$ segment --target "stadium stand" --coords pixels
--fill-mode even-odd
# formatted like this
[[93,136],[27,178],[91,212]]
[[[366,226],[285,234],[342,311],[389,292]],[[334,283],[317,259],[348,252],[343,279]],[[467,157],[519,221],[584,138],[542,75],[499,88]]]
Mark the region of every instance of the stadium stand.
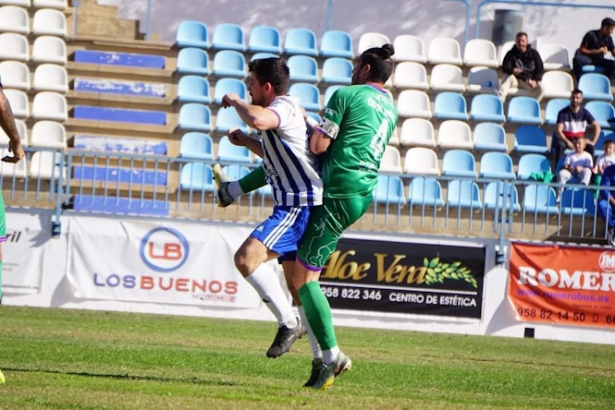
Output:
[[446,149],[456,148],[472,150],[473,148],[472,133],[470,127],[467,122],[464,122],[456,120],[449,120],[442,122],[438,130],[438,144],[441,148]]
[[[210,87],[207,79],[196,75],[188,75],[180,78],[177,88],[177,98],[181,103],[189,102],[209,104],[210,100]],[[164,92],[163,94],[160,96],[164,96]]]
[[[27,38],[22,35],[14,33],[2,33],[0,36],[0,59],[6,60],[29,61],[29,44]],[[36,56],[38,55],[33,52],[33,60],[37,62]]]
[[393,45],[396,53],[393,56],[393,60],[397,62],[409,61],[424,64],[427,62],[427,58],[425,54],[425,49],[423,41],[418,37],[411,35],[399,35],[394,40]]
[[483,207],[480,198],[480,194],[478,185],[475,182],[466,180],[452,180],[448,182],[447,191],[447,204],[449,207],[460,208],[469,208],[473,210],[478,210]]
[[[125,122],[137,124],[162,125],[166,125],[166,113],[159,111],[151,111],[127,109],[87,106],[75,106],[73,111],[75,119],[81,119],[98,121]],[[39,93],[35,98],[35,108],[36,106],[36,98],[43,93]],[[46,117],[55,115],[52,112]],[[41,110],[43,110],[43,104],[41,104]],[[34,116],[34,108],[33,109]]]
[[442,195],[442,188],[440,183],[438,180],[431,178],[426,178],[418,177],[412,179],[409,185],[409,190],[408,201],[411,206],[418,205],[422,205],[434,207],[442,207],[444,203]]
[[321,39],[320,56],[326,57],[354,58],[353,49],[353,44],[352,39],[347,32],[334,30],[329,30],[324,33]]
[[476,125],[473,131],[474,149],[488,151],[507,151],[508,147],[506,143],[506,133],[504,129],[501,125],[488,122],[480,123]]
[[415,146],[422,146],[434,148],[436,145],[433,126],[431,122],[425,119],[419,118],[410,118],[403,121],[401,129],[401,135],[400,142],[402,145]]
[[21,7],[11,6],[2,6],[0,9],[0,31],[26,34],[30,34],[30,19],[27,10]]
[[30,72],[28,66],[22,62],[14,61],[2,61],[0,64],[0,77],[4,88],[9,88],[28,91],[30,88]]
[[459,43],[455,40],[451,38],[444,38],[442,37],[433,39],[430,44],[428,54],[428,61],[432,64],[443,64],[462,65],[462,61],[460,47]]
[[[54,63],[63,65],[66,64],[68,57],[66,44],[63,39],[51,36],[43,36],[36,38],[32,46],[32,61],[39,63]],[[27,56],[27,48],[25,52]]]
[[404,172],[408,174],[421,175],[432,175],[437,176],[441,174],[439,167],[437,154],[432,149],[417,147],[410,149],[406,152],[404,166]]
[[350,85],[352,76],[353,66],[349,60],[336,57],[331,57],[324,61],[322,69],[322,83],[328,83]]
[[220,78],[216,83],[214,95],[214,103],[220,105],[224,96],[224,95],[231,92],[235,93],[241,97],[242,99],[247,100],[248,94],[247,88],[244,82],[238,79],[232,78]]
[[470,120],[475,121],[489,121],[501,123],[505,122],[504,110],[502,101],[498,96],[487,94],[480,94],[473,97],[472,99],[470,111]]
[[466,89],[465,85],[463,81],[463,76],[461,68],[448,64],[439,64],[434,66],[431,73],[431,81],[430,88],[437,91],[449,91],[464,92]]
[[482,39],[472,39],[465,45],[463,63],[467,66],[483,66],[497,68],[499,64],[496,53],[496,47],[491,41]]
[[223,23],[225,24],[220,24],[214,29],[211,47],[215,49],[245,51],[245,41],[243,29],[239,26],[235,24]]
[[429,84],[427,81],[427,73],[425,68],[422,64],[411,62],[401,62],[395,66],[393,84],[397,89],[409,88],[421,90],[425,90],[429,89]]
[[42,64],[37,66],[34,73],[34,79],[32,88],[37,91],[55,91],[64,94],[68,92],[68,88],[69,78],[68,73],[64,67],[53,64]]
[[436,119],[456,119],[466,121],[468,118],[466,101],[462,94],[450,92],[442,92],[437,95],[434,104],[434,110],[433,114]]
[[398,94],[397,101],[397,107],[399,118],[408,117],[424,118],[429,119],[432,117],[431,105],[429,97],[425,92],[413,90],[403,90]]
[[248,43],[248,51],[256,53],[262,52],[267,53],[280,54],[281,50],[281,36],[279,30],[273,27],[267,26],[257,26],[251,30]]
[[202,23],[194,21],[184,21],[179,24],[176,36],[176,45],[179,47],[209,48],[209,42],[208,29],[206,25]]
[[302,55],[293,55],[288,58],[287,63],[290,73],[290,77],[291,81],[314,83],[319,82],[318,69],[318,65],[316,61],[313,57]]
[[475,160],[474,156],[471,152],[463,150],[453,149],[454,150],[449,150],[444,153],[442,164],[442,175],[456,177],[477,178]]
[[209,75],[209,57],[206,51],[197,48],[189,47],[180,50],[177,57],[177,72],[180,74],[193,74],[205,76]]
[[359,39],[357,50],[357,55],[359,55],[364,51],[371,48],[376,47],[380,47],[385,44],[390,43],[389,37],[381,33],[373,32],[366,32],[361,35]]
[[288,31],[286,34],[284,46],[284,53],[289,54],[299,54],[316,57],[318,54],[316,36],[314,32],[310,30],[301,28],[295,28]]

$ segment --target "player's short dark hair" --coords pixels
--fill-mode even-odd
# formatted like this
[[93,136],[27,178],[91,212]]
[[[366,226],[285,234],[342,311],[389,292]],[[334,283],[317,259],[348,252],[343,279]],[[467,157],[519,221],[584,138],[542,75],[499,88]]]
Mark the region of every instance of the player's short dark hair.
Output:
[[515,38],[518,39],[518,38],[523,36],[525,37],[529,37],[527,33],[525,32],[519,32],[517,33]]
[[581,94],[582,96],[583,94],[582,90],[581,90],[577,88],[576,88],[571,92],[571,95]]
[[606,141],[604,142],[603,147],[606,147],[608,145],[615,145],[615,141],[610,139],[606,139],[608,140],[604,140]]
[[381,47],[377,47],[371,48],[363,52],[359,58],[360,68],[368,64],[370,65],[370,69],[369,76],[367,80],[370,81],[385,83],[389,78],[393,72],[393,62],[391,57],[394,53],[394,47],[390,44],[386,44]]
[[275,58],[270,58],[252,60],[249,64],[249,72],[255,73],[256,77],[261,84],[269,83],[271,84],[276,95],[286,95],[288,92],[290,80],[290,72],[285,60],[280,58]]
[[601,23],[601,28],[605,28],[605,27],[609,28],[615,26],[615,20],[611,19],[613,18],[608,18],[603,19]]

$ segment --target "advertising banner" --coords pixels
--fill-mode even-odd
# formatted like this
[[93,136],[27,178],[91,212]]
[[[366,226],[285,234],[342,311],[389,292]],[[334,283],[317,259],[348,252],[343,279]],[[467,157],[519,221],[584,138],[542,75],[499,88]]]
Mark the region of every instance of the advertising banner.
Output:
[[42,275],[45,244],[51,239],[51,213],[40,211],[36,213],[6,212],[7,241],[2,244],[2,257],[3,261],[2,278],[2,288],[4,293],[23,294],[39,293]]
[[467,246],[383,241],[343,238],[322,272],[321,279],[322,288],[330,303],[332,308],[366,311],[377,311],[471,318],[481,319],[483,281],[485,268],[485,248]]
[[236,270],[233,259],[234,253],[251,230],[245,228],[198,224],[147,221],[141,222],[87,217],[70,219],[69,230],[67,275],[74,288],[77,297],[96,299],[151,302],[174,304],[207,305],[248,308],[258,307],[260,303],[258,295]]
[[550,245],[538,245],[518,243],[511,243],[510,267],[508,282],[508,296],[517,314],[519,320],[530,322],[580,326],[611,327],[615,328],[615,251],[596,248],[587,248]]

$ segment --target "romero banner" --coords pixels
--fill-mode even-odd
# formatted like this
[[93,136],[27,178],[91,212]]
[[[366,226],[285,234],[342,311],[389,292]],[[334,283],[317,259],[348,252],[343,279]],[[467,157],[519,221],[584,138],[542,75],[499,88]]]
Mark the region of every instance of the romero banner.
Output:
[[330,303],[332,308],[365,311],[378,311],[472,318],[481,319],[483,283],[485,265],[485,248],[469,246],[383,241],[342,238],[335,251],[322,271],[321,280],[322,288]]
[[579,326],[608,327],[615,327],[615,251],[596,248],[590,248],[512,243],[508,287],[508,297],[516,311],[519,320],[531,322]]

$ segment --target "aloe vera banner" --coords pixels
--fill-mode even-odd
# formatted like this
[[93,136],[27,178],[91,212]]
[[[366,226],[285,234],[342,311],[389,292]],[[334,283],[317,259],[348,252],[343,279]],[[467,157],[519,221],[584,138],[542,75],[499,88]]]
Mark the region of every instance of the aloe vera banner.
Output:
[[321,286],[333,309],[393,312],[481,319],[483,282],[485,267],[485,248],[479,247],[383,241],[343,238],[323,269],[321,276]]

